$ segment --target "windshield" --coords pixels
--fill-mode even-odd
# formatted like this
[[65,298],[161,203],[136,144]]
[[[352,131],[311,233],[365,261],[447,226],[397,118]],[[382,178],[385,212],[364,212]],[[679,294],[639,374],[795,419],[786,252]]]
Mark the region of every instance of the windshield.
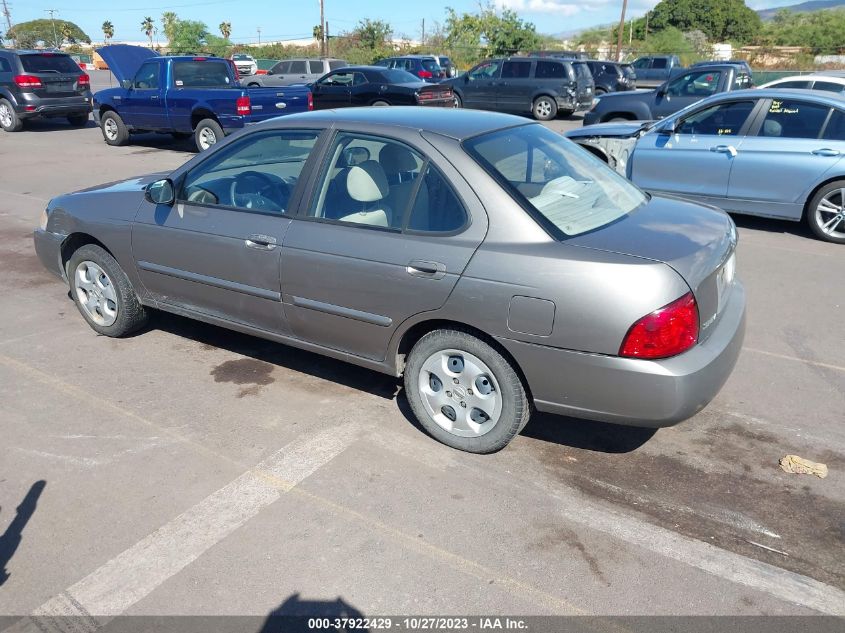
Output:
[[20,56],[21,63],[24,71],[32,73],[67,73],[80,74],[80,67],[69,56],[61,54],[26,54]]
[[250,56],[243,54],[236,54],[231,58],[235,61],[253,61],[253,60]]
[[413,83],[420,83],[420,79],[416,76],[404,70],[392,69],[384,70],[380,73],[386,82],[394,84]]
[[538,213],[542,224],[560,237],[578,235],[604,226],[626,215],[647,201],[645,194],[602,162],[558,134],[537,123],[485,134],[465,141],[463,146],[484,168],[505,185],[515,199]]

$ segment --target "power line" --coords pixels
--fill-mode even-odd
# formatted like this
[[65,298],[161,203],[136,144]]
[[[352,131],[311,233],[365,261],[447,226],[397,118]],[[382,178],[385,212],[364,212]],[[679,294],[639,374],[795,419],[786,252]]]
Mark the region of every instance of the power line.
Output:
[[[3,11],[2,12],[6,19],[7,31],[7,37],[9,32],[13,32],[12,29],[11,14],[6,0],[2,0]],[[17,45],[16,38],[13,38],[13,41],[16,47]]]

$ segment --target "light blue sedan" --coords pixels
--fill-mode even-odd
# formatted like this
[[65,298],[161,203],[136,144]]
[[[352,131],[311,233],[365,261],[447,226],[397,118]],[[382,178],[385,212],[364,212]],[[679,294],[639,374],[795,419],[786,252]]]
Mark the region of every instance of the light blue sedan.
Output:
[[658,122],[631,122],[598,124],[567,132],[567,136],[612,166],[642,188],[657,193],[670,193],[717,206],[731,212],[798,221],[805,220],[814,233],[823,240],[845,244],[845,100],[837,95],[807,90],[758,89],[723,93],[702,100]]

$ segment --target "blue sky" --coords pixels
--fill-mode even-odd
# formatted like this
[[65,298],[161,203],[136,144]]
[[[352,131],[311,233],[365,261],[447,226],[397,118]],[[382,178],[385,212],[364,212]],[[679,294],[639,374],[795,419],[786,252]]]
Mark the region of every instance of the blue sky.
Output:
[[[147,14],[159,21],[162,11],[174,10],[181,18],[203,20],[215,34],[220,21],[229,21],[232,25],[232,39],[237,42],[256,42],[258,37],[257,28],[261,28],[261,41],[309,37],[313,26],[319,23],[319,0],[169,0],[122,0],[113,4],[81,0],[10,0],[13,22],[20,22],[49,16],[43,9],[58,9],[57,17],[77,23],[94,41],[102,38],[101,23],[108,18],[115,26],[115,40],[143,40],[140,22]],[[429,32],[435,21],[443,22],[446,5],[460,12],[477,10],[479,2],[470,0],[453,0],[442,4],[436,0],[325,0],[327,21],[333,34],[352,29],[359,19],[367,18],[387,20],[393,27],[395,32],[418,40],[423,18]],[[533,22],[541,33],[561,33],[619,20],[620,0],[495,0],[496,6],[513,8],[523,19]],[[658,0],[629,0],[629,15],[639,16],[656,4]],[[755,9],[792,4],[800,0],[748,0],[748,5]]]

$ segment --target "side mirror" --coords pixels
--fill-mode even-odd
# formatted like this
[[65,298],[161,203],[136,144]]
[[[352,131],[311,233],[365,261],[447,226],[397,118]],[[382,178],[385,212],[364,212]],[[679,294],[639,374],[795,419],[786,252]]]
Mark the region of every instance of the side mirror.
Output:
[[470,81],[470,77],[469,73],[465,73],[463,76],[463,80],[465,84],[466,83]]
[[130,80],[126,80],[126,79],[121,82],[122,89],[123,88],[127,90],[128,90],[132,88],[132,81]]
[[169,179],[162,179],[149,184],[145,190],[145,199],[151,203],[156,204],[173,205],[175,198],[175,192],[173,182]]
[[662,126],[658,132],[662,135],[671,135],[675,134],[679,126],[678,122],[673,120],[673,121],[668,122]]
[[666,95],[668,91],[667,86],[664,84],[657,88],[657,95],[662,97]]
[[266,73],[266,75],[272,75],[275,73],[271,70],[268,70]]

